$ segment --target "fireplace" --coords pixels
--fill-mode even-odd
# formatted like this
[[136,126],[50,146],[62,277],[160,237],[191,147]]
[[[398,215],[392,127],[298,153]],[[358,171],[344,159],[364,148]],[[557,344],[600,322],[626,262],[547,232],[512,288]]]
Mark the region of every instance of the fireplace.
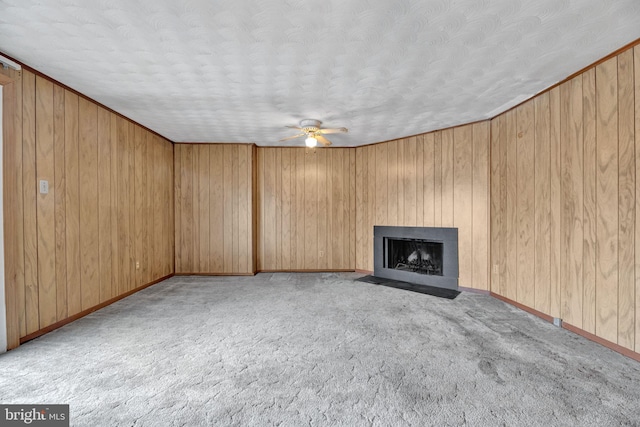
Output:
[[383,226],[374,226],[374,276],[384,278],[425,285],[457,290],[458,286],[458,228],[405,227]]

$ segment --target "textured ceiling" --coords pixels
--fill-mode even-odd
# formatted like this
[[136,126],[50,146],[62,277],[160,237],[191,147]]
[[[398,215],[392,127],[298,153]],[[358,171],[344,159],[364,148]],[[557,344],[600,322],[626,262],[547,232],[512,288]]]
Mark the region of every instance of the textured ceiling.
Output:
[[488,118],[535,94],[628,43],[640,38],[640,0],[403,0],[396,1],[350,0],[136,0],[0,0],[0,51],[94,99],[174,141],[197,142],[253,142],[259,145],[304,145],[303,138],[279,144],[279,139],[296,133],[283,127],[305,118],[321,119],[326,127],[348,127],[349,134],[329,135],[335,146],[354,146],[382,141]]

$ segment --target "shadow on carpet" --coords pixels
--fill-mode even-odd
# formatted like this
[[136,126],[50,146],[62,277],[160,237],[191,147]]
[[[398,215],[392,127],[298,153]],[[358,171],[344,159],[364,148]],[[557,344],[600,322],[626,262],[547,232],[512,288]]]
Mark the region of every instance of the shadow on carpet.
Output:
[[420,284],[416,284],[400,281],[399,281],[368,275],[354,280],[366,283],[385,286],[405,290],[426,294],[442,298],[451,299],[455,299],[460,293],[460,291]]

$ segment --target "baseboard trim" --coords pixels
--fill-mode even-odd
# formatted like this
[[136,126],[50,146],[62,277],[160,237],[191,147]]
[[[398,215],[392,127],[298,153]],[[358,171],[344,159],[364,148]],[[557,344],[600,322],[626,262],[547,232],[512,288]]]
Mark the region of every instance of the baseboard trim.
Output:
[[355,269],[356,274],[357,273],[369,275],[373,275],[373,271],[357,269]]
[[617,352],[625,356],[640,362],[640,353],[635,352],[617,344],[597,336],[591,333],[567,323],[563,322],[562,327],[573,333],[577,334],[597,343]]
[[[597,336],[589,332],[565,322],[561,322],[562,328],[581,336],[594,342],[610,349],[634,360],[640,362],[640,354],[617,344]],[[541,318],[546,321],[553,323],[554,319],[553,317],[534,309],[493,292],[489,292],[491,296],[496,298],[536,316]]]
[[532,308],[500,295],[493,292],[489,292],[491,296],[516,307],[522,310],[541,318],[549,323],[553,323],[553,317]]
[[316,273],[337,272],[354,272],[354,269],[266,269],[264,270],[258,270],[258,273]]
[[173,275],[178,276],[253,276],[257,273],[253,272],[233,273],[216,273],[196,272],[179,272],[181,273],[176,273]]
[[173,273],[153,281],[106,301],[55,323],[32,333],[20,338],[20,343],[21,345],[27,342],[43,335],[81,318],[96,311],[114,303],[133,294],[151,286],[174,276]]

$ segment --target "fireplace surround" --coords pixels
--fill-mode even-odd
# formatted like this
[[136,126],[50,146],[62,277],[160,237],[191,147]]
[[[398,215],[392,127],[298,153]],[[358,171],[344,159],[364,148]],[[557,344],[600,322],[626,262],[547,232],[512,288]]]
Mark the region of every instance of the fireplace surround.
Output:
[[374,226],[374,276],[389,279],[424,285],[458,290],[458,228],[452,228],[382,226]]

